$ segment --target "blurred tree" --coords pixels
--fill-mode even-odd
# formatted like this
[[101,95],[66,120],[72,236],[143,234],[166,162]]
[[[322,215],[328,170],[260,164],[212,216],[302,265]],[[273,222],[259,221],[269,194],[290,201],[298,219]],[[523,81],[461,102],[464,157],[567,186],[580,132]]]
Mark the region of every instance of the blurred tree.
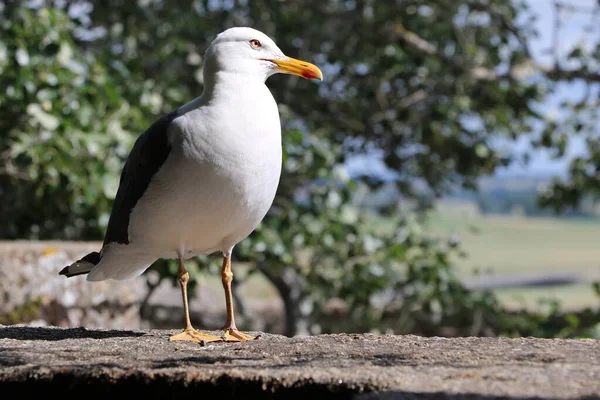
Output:
[[[374,228],[368,222],[368,215],[349,204],[357,183],[345,176],[341,164],[354,153],[376,153],[395,174],[403,198],[426,202],[455,186],[475,187],[477,178],[511,161],[511,154],[501,154],[493,145],[496,138],[513,139],[545,121],[534,107],[547,93],[545,84],[521,72],[532,63],[526,40],[535,34],[528,21],[517,18],[526,9],[523,4],[501,0],[373,1],[217,1],[104,0],[94,1],[44,1],[44,9],[33,3],[1,2],[0,80],[11,89],[0,95],[0,123],[8,134],[1,138],[0,149],[7,166],[0,173],[0,187],[13,209],[6,213],[12,225],[2,237],[99,238],[105,226],[120,168],[134,137],[160,115],[202,93],[202,53],[217,33],[234,25],[250,25],[272,36],[287,54],[312,61],[322,67],[326,80],[318,86],[292,77],[267,81],[280,105],[284,130],[284,173],[274,206],[255,234],[238,246],[235,257],[249,261],[276,286],[286,308],[286,333],[333,331],[346,323],[347,330],[383,329],[382,320],[394,320],[387,325],[392,330],[434,333],[441,324],[465,334],[492,334],[484,316],[500,312],[492,296],[471,294],[459,284],[448,261],[458,244],[427,239],[407,214],[390,232]],[[155,266],[161,277],[174,276],[171,265],[164,263]],[[545,79],[564,79],[558,71],[543,71]],[[327,300],[344,299],[336,308]],[[332,324],[332,313],[339,314],[338,325]]]
[[[569,148],[577,142],[582,142],[586,152],[573,158],[566,177],[556,177],[554,183],[541,196],[541,204],[560,212],[578,208],[591,198],[596,202],[600,193],[600,2],[584,4],[576,2],[552,2],[554,18],[551,47],[547,50],[553,65],[547,66],[533,64],[530,68],[530,74],[541,77],[546,92],[560,101],[559,112],[540,111],[543,121],[538,130],[536,146],[550,150],[556,160],[565,156]],[[565,23],[573,14],[586,21],[581,27],[578,40],[567,40],[567,36],[563,34]],[[558,94],[566,88],[569,84],[576,96],[567,96]]]
[[[93,43],[96,49],[101,42],[112,58],[116,58],[133,85],[140,86],[144,80],[151,82],[154,91],[165,97],[162,111],[201,92],[201,54],[215,35],[227,27],[238,25],[253,26],[276,38],[284,52],[313,60],[324,68],[327,79],[319,87],[318,97],[314,86],[300,83],[298,79],[272,79],[268,81],[280,103],[290,105],[310,131],[317,129],[344,146],[344,155],[362,151],[379,151],[387,166],[395,170],[405,195],[415,190],[415,177],[425,184],[425,188],[439,194],[454,184],[474,185],[477,177],[508,161],[509,155],[498,154],[490,144],[492,135],[514,137],[531,129],[528,117],[537,117],[530,109],[530,102],[543,98],[538,86],[518,79],[515,74],[494,72],[525,62],[527,49],[518,36],[529,33],[528,25],[514,26],[518,11],[525,7],[500,0],[483,3],[479,1],[404,1],[377,3],[370,1],[283,2],[273,1],[236,2],[218,1],[182,1],[168,7],[161,1],[144,1],[127,5],[107,0],[96,2],[90,16],[93,25],[107,28],[107,35]],[[166,76],[159,72],[172,71]]]
[[28,8],[13,2],[0,2],[0,94],[0,155],[2,159],[0,170],[0,195],[3,203],[0,209],[0,238],[87,238],[99,236],[108,217],[107,213],[118,182],[122,161],[145,122],[136,100],[133,105],[112,77],[107,65],[79,47],[73,35],[77,25],[63,10],[55,8]]
[[[429,252],[422,241],[404,242],[406,225],[385,237],[373,232],[374,237],[357,229],[364,224],[362,215],[348,216],[352,185],[334,178],[332,171],[351,153],[378,150],[387,166],[397,172],[398,184],[405,196],[429,199],[458,183],[473,187],[477,177],[508,161],[490,148],[490,134],[514,136],[528,130],[529,102],[539,96],[535,86],[522,83],[510,76],[496,79],[489,72],[503,63],[516,63],[526,50],[511,43],[515,35],[502,24],[515,18],[516,8],[496,0],[491,6],[501,17],[488,19],[478,2],[390,2],[348,1],[344,2],[256,1],[250,2],[184,1],[168,6],[162,0],[127,3],[99,0],[91,11],[89,28],[104,28],[107,34],[92,42],[95,54],[114,61],[114,74],[121,75],[130,92],[156,101],[156,113],[163,113],[201,93],[202,52],[217,33],[233,25],[251,25],[274,37],[285,52],[300,58],[310,58],[324,69],[326,80],[318,88],[299,80],[271,78],[268,82],[282,108],[286,157],[282,182],[273,208],[255,235],[237,247],[237,258],[253,261],[278,289],[286,309],[286,334],[312,330],[310,319],[324,312],[327,296],[345,298],[354,321],[368,330],[378,318],[368,316],[370,310],[382,314],[382,307],[370,306],[373,296],[409,281],[405,272],[410,264],[416,281],[432,270],[440,283],[456,278],[443,273],[445,263],[432,261],[432,266],[411,265],[409,250]],[[298,188],[304,188],[305,204],[294,201]]]

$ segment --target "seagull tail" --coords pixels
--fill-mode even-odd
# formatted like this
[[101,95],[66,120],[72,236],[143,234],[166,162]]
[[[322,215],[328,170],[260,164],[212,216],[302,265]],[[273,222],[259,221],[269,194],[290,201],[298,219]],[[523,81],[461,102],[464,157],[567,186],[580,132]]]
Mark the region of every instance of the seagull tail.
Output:
[[100,261],[102,257],[99,252],[92,252],[83,257],[83,258],[64,268],[59,272],[59,275],[63,275],[67,277],[67,278],[79,275],[88,274]]

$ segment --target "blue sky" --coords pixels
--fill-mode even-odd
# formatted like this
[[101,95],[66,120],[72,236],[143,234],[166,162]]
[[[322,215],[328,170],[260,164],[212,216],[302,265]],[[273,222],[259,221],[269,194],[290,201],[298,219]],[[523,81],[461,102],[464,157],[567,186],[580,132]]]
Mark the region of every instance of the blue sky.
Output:
[[[530,163],[526,165],[516,162],[511,166],[497,170],[497,176],[518,175],[559,175],[565,172],[569,162],[572,158],[585,152],[584,140],[580,137],[574,138],[568,147],[566,157],[558,161],[552,159],[551,154],[544,150],[532,150],[530,143],[531,137],[522,137],[516,142],[507,143],[505,149],[514,154],[529,152],[532,156]],[[540,36],[530,41],[530,48],[536,62],[541,65],[551,65],[554,59],[552,54],[547,52],[553,48],[554,36],[554,11],[553,0],[526,0],[530,7],[530,11],[537,16],[536,28]],[[596,29],[592,36],[586,34],[583,28],[590,24],[591,18],[589,13],[570,13],[561,15],[563,23],[559,32],[559,38],[558,55],[564,55],[569,53],[573,46],[581,42],[590,44],[595,43],[600,39],[600,26]],[[546,100],[539,108],[547,115],[561,116],[559,103],[566,99],[576,100],[581,98],[584,92],[584,85],[580,83],[565,83],[559,85],[555,93]],[[350,160],[347,164],[350,173],[367,170],[369,174],[388,176],[390,174],[382,163],[372,157],[364,156]],[[597,0],[562,0],[563,3],[585,8],[592,10]]]
[[[585,145],[582,137],[573,137],[568,147],[566,156],[560,160],[552,160],[549,151],[539,150],[533,151],[533,158],[528,166],[517,163],[498,171],[498,175],[519,175],[560,174],[565,172],[569,162],[572,158],[585,153]],[[536,27],[540,35],[539,37],[530,41],[530,48],[537,63],[541,65],[549,65],[553,64],[554,56],[549,52],[553,47],[554,39],[553,35],[555,14],[552,0],[526,0],[531,8],[531,12],[537,16]],[[591,36],[582,29],[590,24],[591,18],[589,13],[574,12],[561,15],[563,23],[559,32],[559,45],[557,51],[559,55],[568,54],[573,47],[582,42],[589,44],[596,43],[599,38],[600,26]],[[560,102],[565,99],[579,100],[583,95],[585,87],[582,83],[561,83],[554,94],[548,98],[541,108],[549,115],[561,116]],[[532,150],[529,144],[530,138],[524,137],[512,144],[511,149],[514,153],[519,153]],[[562,3],[573,5],[585,9],[592,10],[597,0],[563,0]]]

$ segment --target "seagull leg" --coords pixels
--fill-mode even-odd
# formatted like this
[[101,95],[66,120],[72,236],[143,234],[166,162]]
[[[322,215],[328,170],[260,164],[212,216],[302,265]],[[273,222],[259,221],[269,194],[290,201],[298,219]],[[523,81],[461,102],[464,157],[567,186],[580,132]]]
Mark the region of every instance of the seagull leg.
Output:
[[219,341],[223,341],[223,338],[213,335],[204,334],[199,332],[193,328],[190,320],[187,293],[187,285],[189,278],[189,274],[185,268],[182,257],[178,257],[179,266],[178,271],[179,279],[181,287],[185,318],[185,328],[183,332],[170,337],[169,341],[194,341],[199,343],[203,343]]
[[236,326],[235,322],[231,287],[231,283],[233,279],[233,274],[231,268],[231,256],[230,254],[224,255],[222,267],[222,281],[225,292],[227,315],[227,320],[225,326],[221,329],[225,332],[223,338],[225,341],[232,342],[243,342],[257,339],[259,336],[252,336],[239,331]]

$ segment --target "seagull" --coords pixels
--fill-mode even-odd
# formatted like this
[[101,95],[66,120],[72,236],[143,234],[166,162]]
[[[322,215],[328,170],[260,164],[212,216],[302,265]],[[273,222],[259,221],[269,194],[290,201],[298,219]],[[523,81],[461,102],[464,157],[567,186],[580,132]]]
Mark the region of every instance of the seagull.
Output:
[[[90,253],[61,270],[58,274],[68,277],[87,274],[87,281],[124,280],[140,275],[158,259],[177,259],[179,279],[183,301],[185,330],[169,339],[203,343],[220,341],[243,342],[257,338],[236,329],[231,288],[232,279],[231,256],[235,245],[250,235],[265,216],[273,202],[279,182],[282,164],[281,127],[277,105],[264,81],[276,73],[292,74],[311,80],[323,80],[322,71],[313,64],[286,56],[270,37],[259,31],[248,27],[229,28],[216,36],[205,52],[203,69],[204,87],[201,95],[157,120],[137,139],[123,168],[102,247],[99,251]],[[218,252],[222,254],[222,282],[225,293],[227,319],[220,336],[201,333],[190,323],[187,290],[189,275],[183,262],[193,257]]]

